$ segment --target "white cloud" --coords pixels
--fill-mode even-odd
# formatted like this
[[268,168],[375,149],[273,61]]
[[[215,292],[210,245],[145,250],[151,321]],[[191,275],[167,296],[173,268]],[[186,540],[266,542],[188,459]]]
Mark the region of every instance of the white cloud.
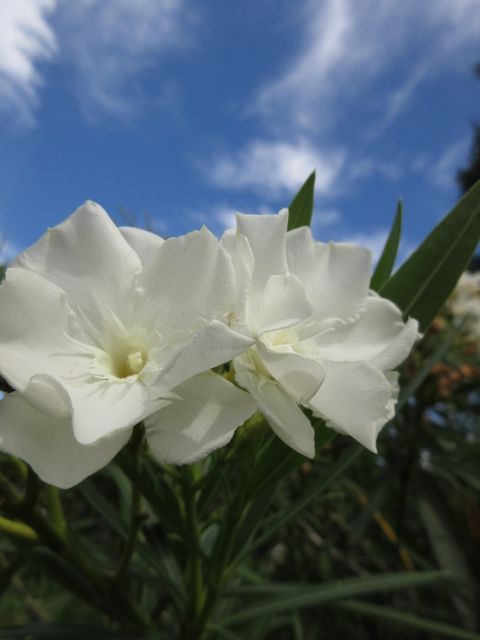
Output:
[[440,157],[430,164],[425,165],[427,174],[435,186],[448,190],[452,188],[455,184],[455,177],[457,172],[466,159],[470,145],[470,140],[465,139],[455,141],[449,146],[448,146]]
[[56,39],[53,31],[48,22],[48,17],[57,5],[57,0],[1,0],[0,5],[0,111],[7,114],[23,125],[32,125],[34,121],[33,113],[38,103],[40,90],[43,83],[40,68],[41,63],[52,59],[56,51]]
[[256,139],[250,142],[246,147],[235,154],[220,156],[213,163],[207,174],[213,183],[224,188],[245,189],[267,196],[277,197],[285,195],[293,195],[312,171],[316,169],[316,184],[317,192],[324,194],[329,192],[344,164],[345,155],[342,149],[331,149],[319,150],[303,140],[293,142]]
[[[79,100],[86,114],[92,117],[105,114],[123,117],[132,115],[143,103],[145,99],[137,76],[144,70],[161,61],[161,56],[166,50],[179,48],[188,44],[187,23],[191,16],[183,0],[118,0],[107,2],[103,0],[75,0],[61,5],[58,17],[59,40],[64,60],[74,71]],[[157,92],[162,93],[166,88],[159,87]]]
[[[375,112],[375,118],[380,117],[381,128],[386,128],[407,106],[417,86],[429,76],[459,62],[464,64],[466,51],[470,49],[473,57],[477,51],[480,28],[480,2],[476,0],[425,0],[421,2],[390,0],[328,0],[305,0],[305,27],[301,44],[295,56],[279,75],[260,89],[255,104],[255,111],[266,117],[266,123],[278,128],[293,125],[294,130],[302,129],[327,131],[339,115],[343,115],[348,107],[367,107]],[[373,103],[369,90],[373,81],[381,77],[385,80],[384,94],[377,103]],[[399,61],[406,71],[399,71]]]
[[[425,0],[421,2],[390,0],[304,0],[301,6],[295,5],[295,17],[301,16],[303,29],[297,50],[275,76],[260,87],[249,111],[267,131],[246,143],[244,147],[215,159],[209,176],[216,185],[276,196],[290,192],[298,186],[313,167],[317,168],[318,193],[333,195],[341,171],[343,191],[353,182],[374,176],[391,181],[399,179],[406,171],[396,162],[385,162],[372,156],[371,147],[366,154],[362,152],[366,142],[380,135],[409,107],[420,86],[436,75],[457,65],[464,71],[466,55],[476,55],[480,25],[480,0]],[[362,123],[356,138],[347,130],[348,148],[342,141],[344,130],[341,125],[347,120]]]
[[[69,80],[77,95],[79,104],[88,116],[109,115],[120,117],[131,116],[145,101],[138,75],[149,67],[160,62],[164,51],[186,46],[192,13],[186,10],[186,0],[114,0],[0,0],[0,109],[25,124],[32,126],[36,107],[39,103],[39,90],[44,84],[41,63],[54,62],[67,66]],[[170,99],[171,87],[158,87],[158,100]]]
[[323,227],[331,226],[340,221],[341,217],[341,212],[337,209],[331,208],[333,209],[315,209],[312,216],[312,226],[315,228],[325,228]]
[[351,161],[348,168],[348,179],[356,180],[357,179],[368,178],[372,176],[379,175],[389,180],[395,180],[401,177],[402,171],[398,164],[388,161],[382,161],[377,159],[362,157]]

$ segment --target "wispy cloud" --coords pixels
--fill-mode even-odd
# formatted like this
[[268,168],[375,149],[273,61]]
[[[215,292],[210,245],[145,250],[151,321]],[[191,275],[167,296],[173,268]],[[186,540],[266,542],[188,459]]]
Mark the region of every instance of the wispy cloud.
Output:
[[[407,110],[422,84],[457,64],[464,66],[466,53],[475,54],[480,30],[480,0],[425,0],[421,2],[399,2],[395,0],[305,0],[300,6],[295,5],[296,16],[300,13],[303,26],[297,46],[276,73],[260,86],[249,107],[249,114],[263,130],[241,148],[214,158],[209,176],[217,186],[276,196],[290,192],[304,180],[312,168],[317,168],[318,193],[329,195],[334,192],[341,173],[343,193],[354,182],[374,176],[390,181],[400,179],[406,170],[397,162],[383,161],[371,148],[370,142],[384,132]],[[362,123],[355,138],[348,129],[344,137],[343,123]],[[447,170],[447,158],[439,170]]]
[[[163,52],[188,45],[192,12],[186,8],[186,0],[117,0],[111,2],[97,0],[0,0],[0,110],[24,124],[34,125],[35,112],[40,100],[40,90],[44,83],[41,63],[53,62],[67,66],[70,88],[76,92],[79,104],[87,116],[94,118],[103,115],[128,118],[144,104],[145,98],[139,77],[144,70],[161,62]],[[162,98],[168,87],[158,87],[158,98]]]
[[231,189],[246,189],[267,197],[277,197],[295,193],[312,170],[316,168],[316,186],[319,193],[325,194],[329,192],[345,161],[345,155],[342,149],[329,149],[319,150],[303,139],[292,142],[257,139],[251,141],[247,146],[234,154],[221,156],[214,160],[208,174],[211,181],[218,186]]
[[[382,130],[392,123],[407,107],[417,87],[437,70],[441,71],[463,59],[467,47],[476,52],[480,27],[480,2],[476,0],[425,0],[421,2],[400,2],[393,0],[328,0],[324,2],[305,0],[305,29],[296,54],[279,74],[259,90],[255,103],[255,111],[264,117],[268,126],[327,131],[334,121],[353,106],[362,104],[357,101],[363,97],[366,105],[370,106]],[[395,88],[385,89],[377,104],[372,105],[368,92],[373,81],[380,77],[389,80],[384,84],[391,87],[391,70],[395,69]],[[403,63],[404,72],[395,67],[399,61]]]
[[433,183],[437,186],[446,189],[450,189],[454,183],[456,174],[467,155],[470,145],[470,139],[464,139],[455,141],[447,147],[441,156],[429,167],[428,174]]
[[452,141],[439,156],[433,158],[424,154],[417,157],[411,165],[414,171],[427,177],[433,185],[442,189],[449,190],[454,186],[456,174],[464,162],[467,156],[471,141],[466,138]]
[[43,83],[41,71],[41,63],[52,59],[57,49],[56,37],[48,21],[49,16],[57,5],[57,0],[1,0],[0,5],[0,112],[22,125],[31,126],[34,122],[34,112],[39,100],[39,93]]
[[312,219],[312,224],[314,228],[321,228],[331,226],[340,221],[342,214],[338,209],[332,208],[330,209],[316,209],[313,214]]
[[[190,39],[188,26],[191,15],[184,0],[116,0],[112,3],[101,0],[75,0],[61,5],[57,18],[59,41],[65,64],[73,69],[78,98],[85,113],[92,118],[106,114],[121,117],[129,117],[144,105],[145,99],[138,76],[144,70],[161,63],[161,55],[169,49],[176,49],[186,46]],[[159,94],[165,89],[158,86]]]

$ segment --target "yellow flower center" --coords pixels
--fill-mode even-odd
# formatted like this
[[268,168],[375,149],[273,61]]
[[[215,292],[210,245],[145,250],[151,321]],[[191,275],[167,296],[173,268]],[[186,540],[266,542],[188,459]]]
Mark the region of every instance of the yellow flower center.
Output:
[[126,353],[123,358],[117,360],[115,373],[118,378],[125,378],[139,373],[145,365],[147,360],[147,356],[143,351],[136,349],[137,350],[132,350]]

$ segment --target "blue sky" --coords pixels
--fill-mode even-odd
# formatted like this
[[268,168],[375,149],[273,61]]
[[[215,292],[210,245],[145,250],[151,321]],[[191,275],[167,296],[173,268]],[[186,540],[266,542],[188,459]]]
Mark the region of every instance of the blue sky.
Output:
[[286,206],[311,169],[318,169],[314,232],[319,240],[354,240],[378,251],[386,235],[398,197],[405,199],[404,255],[418,243],[459,196],[454,174],[466,162],[471,139],[471,122],[480,119],[480,84],[471,71],[480,57],[480,0],[259,0],[194,2],[185,0],[0,0],[0,230],[4,238],[3,252],[9,257],[35,241],[48,227],[57,224],[86,199],[95,199],[121,224],[128,215],[166,235],[180,234],[205,224],[218,233],[232,222],[233,211],[272,212]]

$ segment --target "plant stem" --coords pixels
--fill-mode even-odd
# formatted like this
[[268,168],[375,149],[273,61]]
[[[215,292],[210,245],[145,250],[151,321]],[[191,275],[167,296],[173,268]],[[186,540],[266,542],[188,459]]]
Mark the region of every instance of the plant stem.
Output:
[[182,468],[182,487],[184,498],[186,522],[190,545],[189,570],[188,576],[189,584],[188,584],[191,596],[191,611],[195,623],[198,619],[199,614],[202,609],[204,600],[203,581],[201,559],[199,552],[199,538],[200,538],[196,507],[195,476],[194,470],[191,465]]
[[125,543],[122,555],[115,579],[118,583],[121,582],[127,571],[135,548],[135,544],[140,528],[142,520],[141,507],[141,495],[138,487],[132,483],[131,491],[132,491],[131,501],[130,522],[128,537]]
[[51,520],[55,528],[63,534],[65,534],[67,527],[63,511],[60,492],[58,488],[51,485],[48,485],[46,489],[47,496],[48,510]]

